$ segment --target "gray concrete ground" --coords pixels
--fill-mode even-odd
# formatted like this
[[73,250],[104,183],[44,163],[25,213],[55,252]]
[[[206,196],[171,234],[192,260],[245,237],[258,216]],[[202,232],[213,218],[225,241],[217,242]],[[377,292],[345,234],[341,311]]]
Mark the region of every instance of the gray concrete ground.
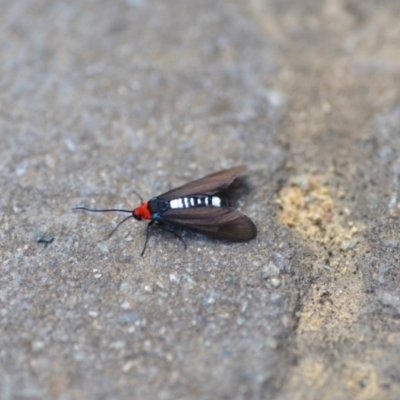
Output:
[[[396,1],[327,0],[275,1],[186,1],[136,0],[96,1],[12,0],[0,2],[0,192],[0,399],[345,399],[400,398],[399,178],[400,174],[400,3]],[[134,189],[147,198],[206,174],[245,163],[249,192],[240,198],[239,207],[257,223],[258,239],[244,244],[227,244],[184,232],[187,251],[173,235],[154,229],[146,255],[140,257],[146,225],[130,220],[110,240],[104,240],[121,216],[70,211],[73,206],[134,208],[138,202]]]

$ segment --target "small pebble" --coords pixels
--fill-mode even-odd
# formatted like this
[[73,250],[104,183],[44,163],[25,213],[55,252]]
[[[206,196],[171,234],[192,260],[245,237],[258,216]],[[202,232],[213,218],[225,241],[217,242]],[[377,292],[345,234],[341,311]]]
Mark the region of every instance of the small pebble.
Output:
[[272,278],[271,281],[271,285],[276,288],[280,286],[281,282],[280,280],[276,278]]
[[128,310],[131,309],[131,306],[129,302],[127,301],[126,301],[122,303],[120,307],[124,310]]
[[34,240],[38,242],[39,243],[43,243],[47,244],[51,243],[54,239],[54,235],[53,233],[47,225],[43,225],[39,227],[34,231],[33,236]]
[[98,317],[98,312],[96,311],[89,311],[89,315],[94,318]]

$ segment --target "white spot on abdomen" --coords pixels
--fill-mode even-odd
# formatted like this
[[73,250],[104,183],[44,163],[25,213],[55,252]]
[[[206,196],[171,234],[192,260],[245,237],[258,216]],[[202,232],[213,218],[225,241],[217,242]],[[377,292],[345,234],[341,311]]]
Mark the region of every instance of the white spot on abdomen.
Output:
[[175,199],[170,201],[170,207],[174,209],[177,208],[183,208],[183,203],[181,198],[177,199]]
[[221,205],[221,199],[219,197],[213,196],[212,199],[212,205],[216,207],[220,207]]
[[216,196],[207,196],[202,198],[186,197],[182,198],[174,199],[170,201],[170,208],[175,209],[183,208],[187,208],[199,206],[208,206],[221,207],[221,199]]

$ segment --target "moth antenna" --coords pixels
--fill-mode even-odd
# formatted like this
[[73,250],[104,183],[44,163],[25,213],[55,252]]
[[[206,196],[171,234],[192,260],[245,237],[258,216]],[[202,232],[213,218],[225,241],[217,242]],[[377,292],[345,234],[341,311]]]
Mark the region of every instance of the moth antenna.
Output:
[[120,221],[107,237],[109,239],[120,226],[126,221],[131,218],[133,218],[133,214],[131,210],[119,209],[91,209],[84,207],[76,207],[72,209],[75,210],[83,210],[91,212],[123,212],[132,214],[121,221]]
[[145,203],[144,202],[140,194],[134,190],[131,191],[139,198],[139,199],[141,203]]
[[120,226],[129,219],[134,217],[132,216],[134,215],[131,215],[125,218],[116,225],[115,227],[108,236],[107,239],[109,239]]
[[132,210],[118,209],[91,209],[84,207],[75,207],[71,209],[74,210],[83,210],[91,212],[119,212],[132,213]]

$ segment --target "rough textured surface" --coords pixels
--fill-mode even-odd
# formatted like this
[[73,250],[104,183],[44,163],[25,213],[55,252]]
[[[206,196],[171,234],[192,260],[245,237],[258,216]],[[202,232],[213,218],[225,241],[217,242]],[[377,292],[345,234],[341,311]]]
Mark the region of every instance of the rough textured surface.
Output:
[[[5,399],[201,399],[279,399],[400,398],[399,178],[400,174],[400,7],[398,1],[210,1],[88,0],[78,1],[12,0],[0,2],[0,186],[0,264],[0,398]],[[243,163],[247,166],[250,193],[240,199],[240,208],[255,221],[260,232],[257,240],[244,244],[219,243],[194,234],[184,234],[188,250],[170,234],[154,230],[146,256],[140,257],[145,227],[137,222],[123,226],[110,240],[104,240],[120,217],[70,211],[75,206],[134,208],[138,203],[133,188],[147,198],[208,173]]]

